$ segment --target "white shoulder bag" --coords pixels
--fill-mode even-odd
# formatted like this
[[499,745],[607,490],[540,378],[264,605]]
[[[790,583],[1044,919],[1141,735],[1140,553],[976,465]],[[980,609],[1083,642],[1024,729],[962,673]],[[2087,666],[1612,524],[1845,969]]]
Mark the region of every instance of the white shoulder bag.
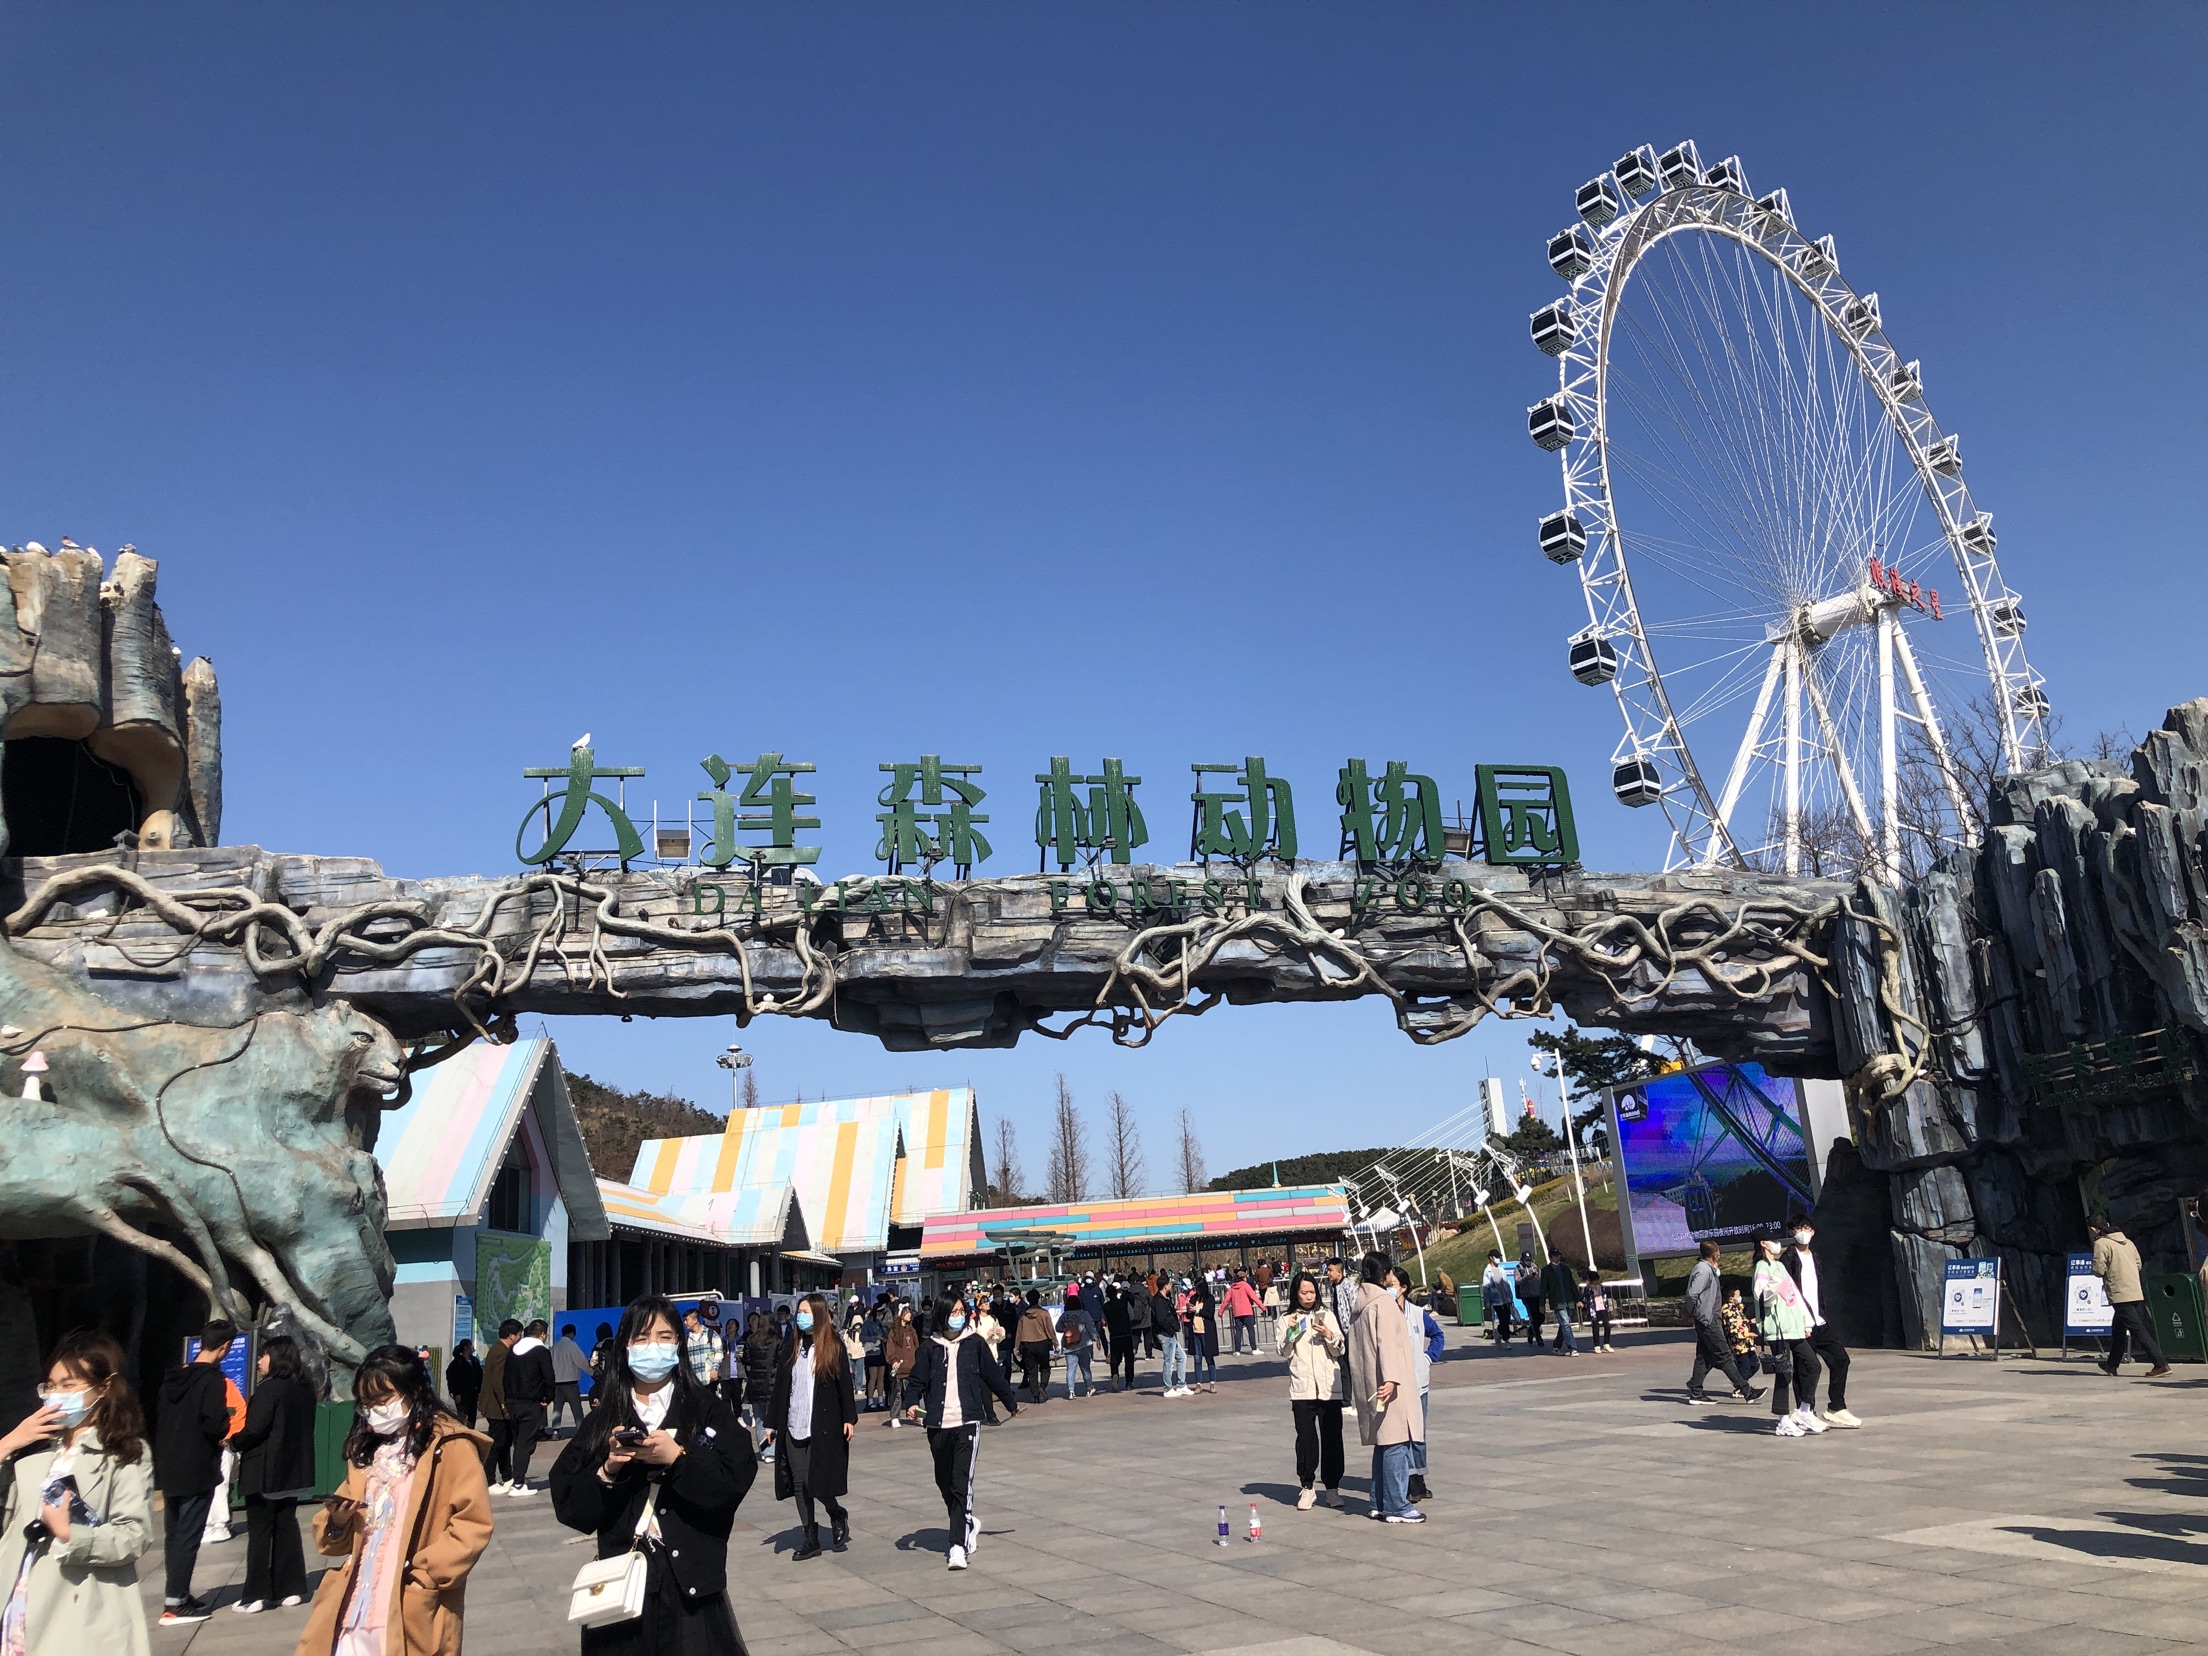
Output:
[[620,1555],[591,1561],[580,1568],[573,1580],[567,1622],[584,1627],[599,1627],[639,1617],[644,1607],[649,1564],[642,1545],[654,1514],[659,1486],[654,1484],[642,1512],[631,1548]]

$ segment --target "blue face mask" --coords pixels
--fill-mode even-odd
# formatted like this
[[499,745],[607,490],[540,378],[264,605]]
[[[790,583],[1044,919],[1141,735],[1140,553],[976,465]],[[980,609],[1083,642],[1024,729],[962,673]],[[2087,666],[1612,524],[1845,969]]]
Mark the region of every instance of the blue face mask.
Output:
[[679,1348],[672,1344],[654,1343],[633,1343],[627,1348],[628,1364],[631,1374],[637,1379],[649,1384],[664,1380],[673,1372],[679,1359]]
[[965,1327],[968,1318],[962,1313],[954,1313],[946,1318],[947,1329],[954,1334],[960,1331]]
[[60,1415],[59,1425],[65,1429],[71,1429],[80,1424],[90,1411],[92,1396],[88,1390],[55,1390],[40,1392],[40,1401],[46,1406],[55,1409]]
[[810,1309],[802,1308],[795,1313],[795,1321],[797,1328],[801,1331],[810,1331],[814,1321],[813,1315]]

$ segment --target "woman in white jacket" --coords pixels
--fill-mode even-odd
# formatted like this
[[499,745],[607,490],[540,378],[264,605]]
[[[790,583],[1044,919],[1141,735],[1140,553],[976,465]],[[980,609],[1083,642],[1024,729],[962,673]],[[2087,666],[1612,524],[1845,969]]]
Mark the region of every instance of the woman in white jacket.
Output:
[[[1300,1491],[1298,1510],[1309,1510],[1319,1499],[1336,1506],[1344,1465],[1342,1422],[1345,1399],[1342,1388],[1342,1360],[1347,1340],[1332,1311],[1327,1308],[1317,1282],[1307,1273],[1298,1272],[1288,1290],[1289,1309],[1278,1320],[1278,1350],[1287,1359]],[[1314,1491],[1315,1477],[1323,1487],[1323,1496]]]

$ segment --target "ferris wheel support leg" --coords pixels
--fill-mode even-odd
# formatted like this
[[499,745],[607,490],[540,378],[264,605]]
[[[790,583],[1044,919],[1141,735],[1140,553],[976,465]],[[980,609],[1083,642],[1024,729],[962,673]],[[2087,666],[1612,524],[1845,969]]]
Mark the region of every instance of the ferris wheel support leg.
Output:
[[1836,774],[1858,830],[1867,847],[1873,842],[1874,834],[1869,815],[1829,710],[1824,694],[1812,672],[1804,675],[1809,698]]
[[1880,790],[1882,817],[1879,853],[1883,882],[1893,886],[1899,884],[1900,870],[1896,719],[1894,685],[1894,642],[1898,627],[1892,608],[1882,607],[1877,618],[1879,715],[1880,723]]
[[1964,845],[1974,849],[1979,843],[1978,819],[1967,803],[1954,762],[1939,725],[1935,709],[1925,687],[1905,631],[1898,624],[1893,628],[1894,645],[1919,721],[1931,748]]
[[1783,711],[1784,779],[1783,864],[1786,875],[1797,876],[1800,872],[1802,844],[1800,806],[1801,712],[1801,667],[1799,642],[1790,636],[1782,646],[1785,677],[1785,701]]
[[1706,865],[1716,862],[1722,848],[1730,843],[1730,817],[1736,806],[1756,750],[1760,747],[1770,705],[1783,665],[1783,648],[1774,648],[1747,728],[1732,763],[1717,810],[1711,842],[1700,861]]

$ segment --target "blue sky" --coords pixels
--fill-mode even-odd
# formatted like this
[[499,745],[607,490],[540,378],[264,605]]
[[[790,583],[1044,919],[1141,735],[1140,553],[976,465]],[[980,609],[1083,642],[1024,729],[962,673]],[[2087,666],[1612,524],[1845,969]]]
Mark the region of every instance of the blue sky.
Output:
[[[588,728],[604,762],[646,765],[641,800],[693,793],[702,755],[776,748],[818,763],[828,873],[870,867],[877,763],[929,751],[982,762],[998,815],[996,872],[1021,870],[1031,774],[1054,753],[1125,756],[1169,849],[1191,761],[1262,753],[1298,784],[1307,841],[1343,756],[1403,757],[1467,795],[1475,762],[1549,760],[1571,768],[1591,866],[1656,866],[1662,825],[1604,797],[1616,708],[1562,670],[1579,595],[1531,544],[1558,473],[1524,437],[1523,408],[1555,383],[1523,320],[1560,288],[1541,256],[1580,182],[1641,141],[1741,154],[1758,189],[1781,183],[1925,372],[2033,621],[2029,645],[2072,736],[2155,723],[2168,703],[2208,691],[2198,546],[2204,329],[2186,274],[2202,263],[2197,8],[1733,8],[1392,6],[10,7],[0,18],[0,535],[154,555],[174,636],[215,660],[227,702],[227,840],[376,857],[407,875],[507,869],[528,766],[552,763]],[[957,1056],[886,1054],[857,1037],[763,1021],[745,1035],[769,1097],[969,1081],[1024,1128],[1032,1177],[1054,1070],[1092,1105],[1116,1087],[1138,1106],[1161,1174],[1174,1111],[1195,1109],[1212,1167],[1408,1134],[1465,1102],[1481,1070],[1524,1072],[1516,1028],[1422,1051],[1369,1004],[1217,1011],[1129,1054],[1096,1037]],[[571,1065],[722,1104],[726,1020],[558,1026]]]

